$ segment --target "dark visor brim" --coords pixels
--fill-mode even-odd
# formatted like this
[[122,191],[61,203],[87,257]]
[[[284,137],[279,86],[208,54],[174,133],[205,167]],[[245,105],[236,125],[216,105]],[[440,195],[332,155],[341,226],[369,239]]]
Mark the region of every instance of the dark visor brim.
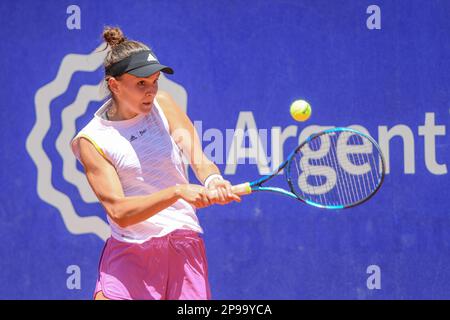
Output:
[[159,71],[161,71],[168,74],[173,74],[174,72],[172,68],[159,64],[149,64],[151,65],[147,65],[125,72],[131,74],[138,77],[148,77],[153,74]]

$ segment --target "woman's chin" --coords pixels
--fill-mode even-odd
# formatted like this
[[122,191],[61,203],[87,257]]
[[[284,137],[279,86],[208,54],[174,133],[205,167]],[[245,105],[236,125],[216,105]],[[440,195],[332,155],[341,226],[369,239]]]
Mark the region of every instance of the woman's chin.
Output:
[[151,111],[153,104],[142,104],[141,107],[141,112],[143,113],[147,113]]

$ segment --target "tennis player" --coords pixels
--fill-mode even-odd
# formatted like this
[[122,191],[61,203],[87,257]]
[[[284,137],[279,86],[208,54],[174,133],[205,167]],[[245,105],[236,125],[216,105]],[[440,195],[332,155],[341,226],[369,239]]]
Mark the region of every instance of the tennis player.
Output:
[[[203,208],[216,203],[224,205],[232,201],[240,201],[240,197],[232,192],[230,182],[222,178],[218,167],[204,155],[199,138],[191,121],[168,93],[158,91],[158,79],[161,72],[173,74],[172,69],[160,63],[150,48],[141,42],[126,39],[119,28],[105,27],[103,37],[110,49],[104,61],[106,84],[111,94],[108,100],[96,111],[92,120],[76,135],[71,144],[74,153],[83,166],[89,183],[105,210],[111,229],[111,237],[107,240],[100,259],[94,299],[211,299],[205,244],[201,236],[203,232],[196,214],[196,208]],[[182,157],[188,160],[197,178],[203,185],[189,184]],[[214,199],[207,190],[216,190]],[[186,132],[181,135],[175,132]]]

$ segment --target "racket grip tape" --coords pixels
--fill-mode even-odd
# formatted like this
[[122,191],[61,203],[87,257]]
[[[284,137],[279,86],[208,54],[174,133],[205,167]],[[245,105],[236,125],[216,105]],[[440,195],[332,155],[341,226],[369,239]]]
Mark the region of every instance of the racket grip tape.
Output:
[[[242,195],[246,195],[252,193],[252,190],[249,182],[245,182],[247,183],[244,183],[232,186],[232,192],[240,196]],[[217,197],[217,191],[213,190],[211,191],[209,191],[211,197]]]
[[240,196],[241,195],[246,195],[252,193],[252,190],[249,182],[245,182],[247,183],[244,183],[232,186],[232,192]]

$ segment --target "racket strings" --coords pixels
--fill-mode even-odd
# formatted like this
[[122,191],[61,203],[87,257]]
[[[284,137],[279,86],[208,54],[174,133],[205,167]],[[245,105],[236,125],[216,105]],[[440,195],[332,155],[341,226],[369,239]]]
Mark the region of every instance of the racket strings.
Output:
[[382,171],[381,155],[378,149],[368,138],[351,131],[330,132],[323,134],[312,139],[300,148],[291,161],[290,177],[296,194],[303,199],[327,206],[347,206],[362,201],[371,195],[378,187],[381,182],[383,172]]

